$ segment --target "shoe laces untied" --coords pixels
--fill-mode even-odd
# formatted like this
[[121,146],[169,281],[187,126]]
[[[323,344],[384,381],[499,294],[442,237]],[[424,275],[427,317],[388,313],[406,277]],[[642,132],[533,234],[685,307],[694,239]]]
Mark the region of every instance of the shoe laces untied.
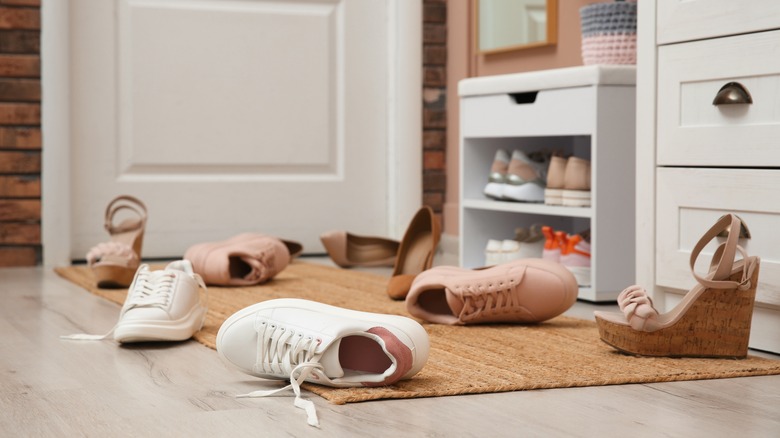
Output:
[[254,324],[258,334],[257,341],[257,360],[253,370],[258,374],[267,374],[279,376],[289,376],[290,384],[284,387],[273,390],[261,390],[236,396],[240,397],[265,397],[274,395],[292,388],[295,395],[294,405],[307,413],[307,423],[312,426],[319,427],[319,422],[313,402],[302,398],[300,386],[311,374],[316,369],[322,370],[324,366],[318,362],[322,354],[315,351],[321,343],[321,339],[283,326],[274,321],[269,321],[259,318]]
[[[173,286],[176,273],[168,270],[149,271],[149,265],[143,264],[138,270],[132,287],[128,292],[128,296],[120,314],[119,321],[125,313],[133,308],[148,307],[156,307],[165,308],[169,305],[173,292]],[[119,322],[109,331],[104,335],[83,334],[61,335],[60,339],[75,340],[102,340],[112,336]],[[202,291],[207,294],[207,287],[199,275],[193,274]],[[204,307],[208,299],[201,299]]]

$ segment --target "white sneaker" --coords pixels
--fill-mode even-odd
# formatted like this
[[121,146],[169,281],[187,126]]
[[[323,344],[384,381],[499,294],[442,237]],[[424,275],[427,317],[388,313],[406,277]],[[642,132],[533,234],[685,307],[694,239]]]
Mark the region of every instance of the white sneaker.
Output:
[[520,150],[515,150],[512,155],[508,167],[506,181],[502,194],[504,199],[523,202],[544,202],[544,195],[546,175],[549,160],[545,157],[534,156],[540,159],[541,161],[534,160]]
[[429,352],[429,340],[426,331],[418,322],[406,317],[354,311],[300,299],[276,299],[259,303],[240,310],[225,321],[218,333],[216,343],[217,350],[222,359],[245,373],[262,378],[290,380],[290,385],[274,390],[253,392],[239,397],[262,397],[272,395],[292,387],[295,394],[295,406],[307,411],[309,425],[319,426],[313,402],[300,398],[300,384],[305,381],[335,387],[385,386],[413,376],[425,365]]
[[79,334],[66,336],[62,338],[74,340],[98,340],[107,338],[113,333],[114,339],[121,343],[153,341],[178,341],[188,339],[202,328],[206,313],[206,306],[200,302],[200,287],[206,292],[206,287],[199,275],[193,272],[191,263],[186,260],[171,262],[164,270],[150,271],[146,264],[140,266],[130,286],[126,300],[120,312],[119,320],[113,329],[105,335],[93,335]]
[[493,239],[489,239],[485,251],[485,266],[491,266],[499,264],[503,262],[502,245],[502,241]]

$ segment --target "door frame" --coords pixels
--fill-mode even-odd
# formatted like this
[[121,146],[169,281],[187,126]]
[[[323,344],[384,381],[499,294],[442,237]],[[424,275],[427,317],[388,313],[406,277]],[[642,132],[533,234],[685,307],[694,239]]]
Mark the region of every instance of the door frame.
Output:
[[[414,213],[422,204],[422,0],[397,1],[387,0],[388,30],[388,103],[387,119],[388,135],[386,167],[388,178],[387,206],[388,216],[388,229],[392,237],[400,238]],[[41,6],[42,30],[41,34],[42,132],[43,137],[42,160],[42,257],[44,266],[67,265],[71,263],[71,166],[70,99],[70,22],[69,3],[58,0],[43,0]]]

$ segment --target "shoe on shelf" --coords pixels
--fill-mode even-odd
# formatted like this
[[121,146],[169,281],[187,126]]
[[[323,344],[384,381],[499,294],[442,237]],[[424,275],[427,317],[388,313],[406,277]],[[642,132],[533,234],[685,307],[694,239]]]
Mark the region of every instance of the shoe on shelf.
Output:
[[520,150],[515,150],[512,155],[507,172],[506,182],[503,192],[503,199],[522,202],[528,202],[539,203],[544,202],[544,195],[546,174],[549,161],[544,154],[533,154],[534,160]]
[[[254,233],[243,233],[223,241],[196,244],[187,249],[183,258],[191,261],[195,272],[202,276],[207,285],[228,286],[243,286],[261,284],[271,279],[288,266],[291,260],[291,244],[302,248],[300,244],[288,241],[286,242],[271,236]],[[298,249],[293,246],[293,250]]]
[[484,269],[470,270],[449,266],[439,266],[422,273],[415,279],[406,301],[406,308],[411,315],[432,323],[455,325],[508,322],[517,323],[536,323],[550,319],[563,313],[573,305],[578,295],[577,282],[571,272],[558,263],[537,259],[521,259]]
[[345,231],[331,231],[321,234],[320,239],[329,256],[339,267],[346,268],[357,266],[393,266],[398,252],[399,241],[383,237],[365,236],[353,234]]
[[561,253],[560,263],[570,270],[577,280],[579,286],[587,287],[591,285],[591,246],[580,233],[568,237],[566,251]]
[[562,192],[562,204],[565,206],[580,207],[587,207],[591,206],[591,165],[590,161],[573,156],[567,159],[564,177],[564,184]]
[[[632,286],[622,291],[618,298],[618,303],[623,314],[595,311],[600,337],[605,343],[624,353],[646,356],[685,357],[714,357],[745,358],[747,353],[756,289],[758,282],[760,259],[754,256],[749,256],[738,243],[742,220],[732,214],[727,214],[719,219],[702,237],[692,250],[690,261],[691,272],[697,283],[671,311],[661,315],[655,308],[645,289],[639,286]],[[702,249],[723,231],[729,232],[726,241],[718,245],[712,258],[709,272],[701,277],[694,269],[696,261]],[[736,261],[737,252],[743,257]]]
[[249,393],[244,397],[264,397],[292,388],[295,394],[295,406],[307,410],[309,425],[319,425],[313,402],[301,398],[300,385],[304,381],[332,387],[369,387],[391,385],[402,379],[409,379],[422,369],[429,355],[429,340],[425,329],[417,322],[407,317],[355,311],[299,299],[274,299],[249,306],[230,316],[219,329],[216,341],[217,351],[223,360],[246,374],[263,378],[290,381],[290,385],[283,388]]
[[507,181],[507,171],[509,166],[510,158],[509,154],[504,149],[498,149],[494,157],[494,160],[491,166],[488,182],[484,189],[484,194],[491,198],[499,200],[503,198],[503,193],[504,187]]
[[565,171],[568,159],[561,156],[552,156],[549,166],[547,175],[546,186],[544,193],[544,201],[546,205],[563,205],[563,195]]
[[511,261],[516,260],[520,258],[521,248],[521,243],[513,239],[506,239],[501,242],[501,251],[502,255],[501,259],[501,263],[505,263]]
[[415,277],[432,266],[435,254],[440,237],[440,225],[431,208],[424,205],[415,215],[408,226],[402,240],[395,260],[393,272],[387,287],[387,293],[392,299],[401,300],[405,298]]
[[562,251],[554,230],[549,226],[542,226],[542,232],[545,238],[545,241],[542,254],[542,259],[557,263],[560,262],[561,253]]
[[[144,232],[147,219],[147,209],[143,202],[136,198],[128,195],[123,195],[115,198],[108,204],[105,214],[105,228],[111,237],[110,241],[101,243],[90,249],[86,256],[87,262],[93,273],[99,288],[125,288],[131,283],[140,263]],[[131,216],[116,224],[115,221],[129,212]]]
[[191,263],[187,260],[173,261],[162,270],[151,271],[148,265],[144,264],[139,267],[131,284],[117,323],[111,331],[104,335],[77,334],[61,337],[72,340],[100,340],[108,338],[113,334],[113,339],[121,343],[156,341],[182,341],[190,338],[201,329],[205,320],[207,306],[205,299],[201,300],[200,289],[206,293],[206,287],[201,278],[193,272]]
[[515,231],[515,240],[520,242],[520,248],[516,258],[518,259],[525,258],[541,258],[543,255],[543,251],[545,243],[545,237],[542,231],[542,226],[539,224],[534,224],[527,228],[517,228]]
[[503,263],[502,245],[502,241],[494,239],[489,239],[485,251],[485,266],[491,266]]

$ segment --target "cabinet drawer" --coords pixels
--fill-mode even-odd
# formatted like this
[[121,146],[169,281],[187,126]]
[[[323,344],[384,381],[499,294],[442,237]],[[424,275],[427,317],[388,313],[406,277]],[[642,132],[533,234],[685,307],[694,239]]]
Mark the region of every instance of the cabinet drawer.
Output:
[[[780,161],[780,79],[780,31],[774,31],[659,47],[658,60],[657,145],[658,165],[680,165],[746,167],[780,167]],[[738,82],[746,88],[753,100],[752,104],[713,105],[713,101],[721,87],[730,82]]]
[[[776,0],[745,0],[741,1],[729,0],[659,0],[657,6],[657,44],[663,44],[730,35],[780,28],[780,3]],[[642,9],[643,3],[639,1],[640,13],[653,13]]]
[[[761,257],[757,302],[780,308],[780,234],[777,230],[780,225],[780,198],[777,194],[777,189],[780,185],[780,170],[668,168],[658,168],[657,173],[656,256],[656,282],[658,286],[687,290],[696,283],[689,270],[689,260],[692,249],[701,237],[723,214],[731,212],[740,216],[747,225],[751,234],[750,239],[741,239],[740,243],[750,255]],[[702,273],[706,272],[716,245],[724,240],[719,238],[703,250],[697,263],[697,272]]]
[[515,94],[509,93],[462,97],[460,111],[461,121],[460,128],[462,137],[550,136],[573,135],[588,134],[593,131],[595,118],[592,113],[596,107],[596,86],[588,86],[545,90]]

